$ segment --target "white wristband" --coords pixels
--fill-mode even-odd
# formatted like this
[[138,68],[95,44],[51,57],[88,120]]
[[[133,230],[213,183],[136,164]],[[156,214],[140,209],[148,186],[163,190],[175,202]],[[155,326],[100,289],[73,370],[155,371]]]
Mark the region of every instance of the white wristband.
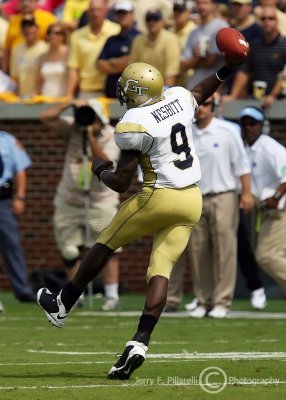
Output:
[[224,82],[224,80],[220,79],[216,71],[216,75],[215,73],[217,79],[221,82]]

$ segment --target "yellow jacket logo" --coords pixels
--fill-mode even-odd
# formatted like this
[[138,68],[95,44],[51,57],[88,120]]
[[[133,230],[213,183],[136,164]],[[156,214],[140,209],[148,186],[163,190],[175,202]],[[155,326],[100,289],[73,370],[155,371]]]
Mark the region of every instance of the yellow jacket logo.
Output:
[[149,90],[149,88],[147,87],[138,86],[139,82],[138,80],[128,79],[125,84],[124,91],[127,92],[127,91],[136,92],[138,96],[143,96],[143,90]]

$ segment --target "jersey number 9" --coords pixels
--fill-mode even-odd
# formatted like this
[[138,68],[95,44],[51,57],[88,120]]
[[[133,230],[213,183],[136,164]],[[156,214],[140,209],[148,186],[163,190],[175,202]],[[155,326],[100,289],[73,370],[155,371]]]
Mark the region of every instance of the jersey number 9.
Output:
[[[171,135],[171,143],[172,151],[177,154],[181,156],[181,153],[185,153],[185,159],[183,160],[178,160],[174,161],[175,166],[180,169],[183,170],[191,167],[193,162],[193,158],[191,154],[191,150],[189,146],[188,139],[186,133],[185,126],[180,123],[178,123],[172,126]],[[180,139],[181,144],[178,144],[178,139],[177,135],[180,135],[181,139],[181,141]]]

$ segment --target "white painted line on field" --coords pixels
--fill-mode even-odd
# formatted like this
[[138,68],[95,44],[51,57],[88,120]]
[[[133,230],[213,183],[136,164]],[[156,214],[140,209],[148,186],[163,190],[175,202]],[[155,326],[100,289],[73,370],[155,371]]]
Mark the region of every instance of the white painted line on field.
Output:
[[[231,311],[227,318],[234,319],[240,318],[247,319],[286,319],[286,313],[279,312],[275,313],[255,311]],[[97,317],[101,316],[116,317],[139,317],[141,314],[141,312],[135,311],[113,311],[115,312],[110,311],[106,312],[100,311],[80,311],[73,315],[86,317],[89,316],[93,316]],[[168,318],[184,318],[189,317],[189,311],[178,311],[180,312],[168,313],[163,313],[161,317]]]
[[[166,386],[170,387],[179,386],[189,386],[187,387],[196,386],[201,386],[201,384],[196,382],[184,383],[186,382],[178,383],[168,383],[164,382],[160,383],[156,383],[156,379],[154,379],[155,382],[151,384],[149,383],[130,383],[102,384],[80,385],[72,385],[54,386],[50,385],[36,386],[0,386],[0,390],[47,390],[47,389],[54,390],[79,389],[88,389],[103,388],[126,387],[132,388],[145,387],[157,387]],[[286,381],[271,382],[267,382],[262,380],[262,382],[240,382],[239,386],[240,385],[255,386],[259,385],[268,386],[277,386],[282,384],[286,384]],[[221,382],[212,382],[212,385],[221,385]],[[236,385],[235,383],[233,384],[227,384],[227,386],[232,386]]]
[[[254,360],[261,360],[286,359],[286,352],[225,352],[203,353],[191,353],[187,351],[184,351],[180,353],[151,353],[147,354],[147,358],[154,359],[189,359],[194,360],[225,359],[232,359],[239,360],[237,359]],[[27,352],[33,353],[67,355],[108,355],[114,355],[116,352],[82,352],[60,351],[52,351],[40,350],[28,349]]]
[[[286,313],[282,312],[272,312],[250,311],[231,311],[226,319],[222,320],[233,319],[286,319]],[[141,311],[106,311],[108,312],[100,311],[75,311],[71,317],[70,315],[70,320],[73,320],[73,318],[78,316],[83,317],[102,317],[100,316],[109,317],[137,317],[141,316]],[[168,313],[163,313],[161,317],[170,319],[177,318],[191,318],[188,311],[178,311],[180,312]],[[39,321],[39,318],[31,317],[18,317],[4,316],[1,320],[14,321]],[[218,322],[218,320],[208,318],[208,320]],[[90,326],[86,326],[85,329],[90,329]],[[42,329],[40,326],[38,329]],[[0,328],[2,329],[2,325]],[[11,327],[8,328],[11,329]],[[79,328],[82,329],[82,327]]]
[[59,351],[52,351],[40,350],[28,349],[27,352],[32,353],[43,353],[47,354],[72,355],[111,355],[116,353],[114,352],[77,352]]

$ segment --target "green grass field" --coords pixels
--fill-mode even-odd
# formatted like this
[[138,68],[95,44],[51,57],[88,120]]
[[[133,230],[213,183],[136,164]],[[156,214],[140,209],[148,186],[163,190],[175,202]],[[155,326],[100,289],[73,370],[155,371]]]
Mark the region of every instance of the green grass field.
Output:
[[[107,316],[99,311],[102,299],[96,299],[92,311],[86,306],[73,312],[65,328],[59,329],[52,327],[47,321],[42,311],[35,304],[19,304],[10,293],[0,293],[1,301],[5,304],[6,312],[0,316],[0,400],[7,400],[78,399],[89,400],[168,399],[177,398],[181,399],[258,400],[284,400],[286,392],[286,346],[285,337],[286,327],[285,300],[270,300],[266,312],[273,313],[273,318],[260,312],[255,312],[253,318],[250,313],[239,318],[235,315],[223,320],[214,320],[210,318],[199,320],[192,319],[182,314],[162,317],[152,338],[149,348],[148,356],[143,366],[134,373],[129,381],[109,381],[105,375],[116,360],[116,353],[122,352],[126,341],[130,339],[136,329],[138,318],[132,311],[140,312],[144,300],[142,295],[123,295],[121,299],[122,311],[131,311],[128,315],[113,313]],[[233,311],[252,311],[247,300],[235,300]],[[209,383],[206,387],[207,374]],[[213,391],[218,393],[210,393],[206,390]]]

